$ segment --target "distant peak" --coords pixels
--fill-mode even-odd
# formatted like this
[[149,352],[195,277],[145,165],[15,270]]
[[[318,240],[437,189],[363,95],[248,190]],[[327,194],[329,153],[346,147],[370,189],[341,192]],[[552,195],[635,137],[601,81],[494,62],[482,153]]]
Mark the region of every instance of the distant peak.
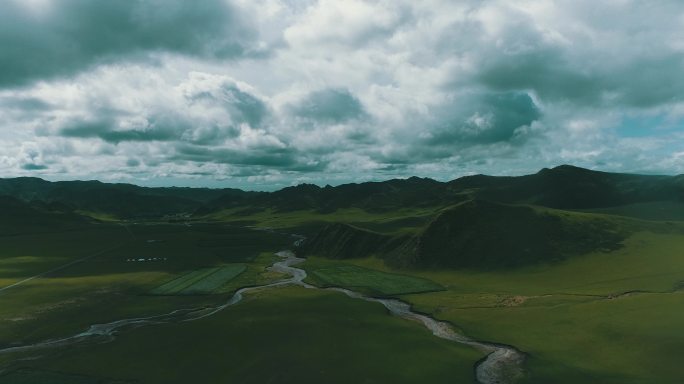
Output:
[[555,170],[561,170],[565,169],[572,170],[589,170],[584,168],[583,168],[568,164],[563,164],[553,168]]
[[567,164],[563,164],[552,168],[544,168],[539,171],[540,174],[548,173],[563,172],[592,172],[592,171],[588,169]]
[[318,185],[307,183],[303,183],[295,186],[286,187],[281,190],[282,191],[304,191],[317,190],[321,189]]

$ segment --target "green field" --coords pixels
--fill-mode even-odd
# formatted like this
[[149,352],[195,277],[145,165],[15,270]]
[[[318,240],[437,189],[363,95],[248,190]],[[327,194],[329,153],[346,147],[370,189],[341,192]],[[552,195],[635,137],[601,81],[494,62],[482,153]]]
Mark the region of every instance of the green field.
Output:
[[4,384],[115,384],[117,383],[96,377],[91,377],[40,370],[24,369],[18,369],[0,377],[1,382]]
[[439,291],[445,289],[440,285],[427,279],[392,273],[383,272],[376,270],[350,265],[341,265],[332,263],[329,265],[319,259],[318,263],[325,266],[319,267],[312,267],[313,262],[307,264],[310,266],[307,269],[310,274],[310,278],[307,281],[323,287],[344,287],[354,290],[367,292],[374,295],[393,296],[404,294]]
[[151,290],[151,294],[164,295],[191,294],[208,294],[213,293],[229,281],[236,277],[246,270],[246,265],[242,264],[235,264],[218,267],[200,269],[188,273]]
[[[278,277],[264,269],[273,261],[272,251],[291,245],[292,237],[220,224],[184,226],[184,225],[129,223],[125,226],[117,224],[103,224],[77,231],[68,231],[0,237],[0,289],[64,265],[68,267],[0,291],[0,348],[67,336],[83,331],[91,324],[104,323],[127,317],[147,316],[169,312],[179,308],[200,307],[220,303],[234,291],[242,286],[258,284]],[[227,278],[243,267],[237,267],[224,270],[225,275],[217,275],[226,283],[214,289],[223,295],[183,296],[157,296],[148,294],[152,289],[172,280],[185,272],[210,266],[220,267],[237,260],[252,260],[246,264],[246,270],[231,280]],[[140,258],[157,258],[157,261],[133,262],[127,260]],[[10,356],[0,355],[0,364],[11,360]],[[205,284],[214,285],[219,282],[210,280]],[[68,265],[77,260],[83,261]]]
[[637,203],[607,208],[599,208],[591,210],[586,210],[587,212],[602,213],[631,217],[644,220],[675,221],[680,221],[684,220],[684,205],[682,202],[668,201],[660,201],[656,202]]
[[[309,274],[308,282],[322,287],[341,286],[376,296],[393,296],[412,304],[416,310],[449,322],[465,334],[476,339],[513,345],[528,354],[524,383],[568,383],[611,384],[682,383],[679,352],[684,349],[684,257],[684,223],[646,222],[605,216],[630,235],[613,251],[600,250],[558,261],[492,271],[436,268],[389,268],[381,258],[333,260],[310,256],[302,266]],[[112,343],[81,345],[59,351],[42,351],[38,360],[18,360],[16,355],[0,354],[0,383],[47,382],[165,383],[182,382],[360,382],[365,383],[472,382],[474,363],[483,356],[474,350],[436,338],[417,324],[389,316],[381,305],[351,299],[338,293],[289,287],[248,294],[244,302],[200,321],[150,326],[122,331]],[[0,292],[0,348],[73,335],[94,324],[126,318],[156,315],[182,308],[202,308],[223,303],[240,287],[266,284],[285,277],[266,268],[278,259],[273,253],[291,246],[294,237],[240,227],[234,223],[194,223],[190,226],[158,223],[102,223],[82,230],[0,237],[0,289],[36,275],[41,276]],[[400,211],[387,215],[347,210],[341,213],[343,221],[391,234],[412,233],[429,215],[428,210]],[[266,219],[258,226],[280,226],[283,232],[316,227],[321,220],[334,221],[335,214],[293,212]],[[581,223],[587,213],[567,213],[568,219]]]
[[[684,293],[680,291],[684,277],[684,236],[677,233],[638,232],[625,241],[624,247],[616,251],[589,254],[559,263],[495,272],[416,270],[401,272],[432,280],[445,287],[446,291],[400,296],[418,310],[454,324],[468,336],[513,345],[529,354],[525,383],[613,383],[618,384],[681,383],[680,352],[684,347]],[[345,264],[391,272],[379,259],[346,259]],[[341,263],[314,258],[303,264],[309,272],[324,263]]]
[[329,213],[322,213],[309,210],[304,210],[285,212],[278,212],[268,209],[255,212],[242,213],[240,209],[228,209],[208,215],[207,219],[230,223],[246,223],[262,228],[274,228],[307,235],[314,235],[323,224],[340,222],[351,224],[358,227],[382,233],[394,234],[411,233],[430,220],[441,207],[431,207],[429,208],[405,208],[384,212],[369,212],[356,208],[349,208],[339,209]]
[[38,361],[26,361],[25,367],[141,383],[324,383],[409,383],[424,382],[435,383],[472,382],[473,365],[482,355],[471,348],[436,338],[432,334],[415,323],[389,316],[381,305],[348,298],[340,293],[291,287],[267,290],[248,296],[246,301],[212,316],[193,322],[163,324],[123,332],[114,342],[73,348],[49,355]]

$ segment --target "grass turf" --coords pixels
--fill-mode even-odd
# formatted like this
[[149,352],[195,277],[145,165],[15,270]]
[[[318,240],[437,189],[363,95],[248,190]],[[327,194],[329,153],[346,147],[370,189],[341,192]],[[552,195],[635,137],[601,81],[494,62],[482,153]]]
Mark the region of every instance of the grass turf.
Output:
[[0,376],[0,382],[4,384],[122,384],[122,382],[117,383],[96,378],[77,375],[73,375],[56,372],[26,369],[19,369]]
[[442,286],[430,280],[411,276],[393,273],[389,273],[367,268],[351,265],[340,264],[335,262],[327,263],[323,263],[319,260],[320,267],[311,266],[314,263],[309,263],[307,270],[310,275],[307,281],[319,286],[328,287],[342,287],[367,292],[371,294],[385,296],[394,296],[404,294],[438,291],[445,289]]
[[[421,311],[449,321],[476,338],[515,345],[529,353],[527,383],[680,383],[681,377],[678,351],[684,348],[683,293],[668,293],[684,281],[683,238],[675,222],[671,231],[634,233],[621,250],[588,254],[562,262],[495,272],[427,270],[405,270],[401,273],[432,280],[448,290],[401,296]],[[262,284],[280,277],[264,268],[274,260],[271,252],[289,243],[291,239],[260,231],[250,231],[222,225],[178,225],[129,225],[132,235],[121,226],[99,227],[88,233],[25,235],[6,237],[0,243],[0,287],[126,240],[127,245],[48,277],[37,279],[0,294],[0,347],[81,332],[87,325],[132,316],[163,313],[173,309],[212,304],[212,297],[164,296],[140,296],[183,271],[248,259],[247,270],[218,289],[228,294],[241,286]],[[285,364],[275,363],[275,352],[268,352],[268,357],[237,360],[249,366],[238,373],[228,373],[212,365],[224,362],[213,356],[192,357],[185,368],[198,377],[218,377],[240,382],[258,382],[271,379],[296,380],[290,376],[267,376],[265,372],[253,372],[265,367],[279,373],[287,369]],[[221,317],[223,326],[253,320],[254,329],[273,337],[248,347],[246,335],[241,339],[254,356],[264,351],[290,352],[282,343],[297,343],[295,339],[279,338],[264,327],[270,315],[275,326],[281,318],[264,310],[237,312],[244,317]],[[379,349],[365,355],[369,363],[356,358],[343,362],[364,372],[381,352],[383,361],[368,377],[368,382],[394,380],[389,362],[404,363],[392,350]],[[298,353],[287,363],[312,372],[322,366],[327,374],[349,379],[344,372],[336,371],[332,360],[308,355],[321,346],[309,338],[307,352]],[[330,308],[307,301],[295,300],[301,311],[281,323],[292,328],[296,318],[306,324],[334,321],[323,314]],[[107,377],[152,379],[168,375],[135,356],[114,361],[148,372]],[[167,334],[150,329],[145,339],[151,343],[157,337],[179,337],[187,348],[196,348],[192,338],[212,337],[198,330]],[[85,349],[95,353],[92,357],[71,355],[72,360],[59,360],[103,365],[113,352]],[[334,263],[394,273],[375,258]],[[165,263],[126,263],[126,257],[154,254],[169,258]],[[161,363],[185,357],[171,345],[163,344]],[[326,330],[352,340],[366,334],[330,328]],[[36,361],[36,367],[61,370],[58,360]],[[304,225],[307,220],[294,216],[287,225]],[[303,381],[323,380],[311,372]],[[218,342],[209,344],[209,350],[221,351]],[[622,292],[635,291],[653,292],[619,296]],[[349,312],[339,316],[354,315],[355,307],[345,307]],[[316,267],[316,257],[304,264]],[[325,340],[327,344],[341,343],[335,338]],[[11,360],[9,356],[0,356],[0,362]],[[155,346],[145,350],[154,355]],[[135,350],[133,340],[126,347]],[[129,353],[122,346],[117,353]],[[462,367],[472,369],[472,361]],[[296,328],[299,336],[306,331]],[[303,311],[310,304],[312,312]],[[276,307],[285,312],[289,307]]]
[[242,214],[239,209],[230,209],[211,214],[206,218],[223,222],[248,223],[261,228],[273,228],[301,232],[306,235],[313,235],[322,224],[337,222],[347,223],[362,228],[386,234],[397,234],[414,233],[425,224],[438,212],[441,207],[432,207],[430,208],[404,208],[389,212],[376,213],[368,212],[358,208],[348,208],[340,209],[330,213],[323,213],[307,210],[287,212],[278,212],[268,209],[247,214]]
[[[681,383],[682,377],[679,350],[684,349],[684,292],[674,290],[684,282],[684,259],[680,251],[684,248],[684,236],[676,233],[638,232],[627,239],[622,249],[608,253],[599,252],[570,259],[560,263],[493,272],[427,270],[405,270],[401,272],[432,280],[446,287],[445,291],[401,296],[418,310],[454,324],[466,334],[479,339],[514,345],[529,354],[526,383],[613,383],[618,384]],[[355,259],[344,261],[349,264],[392,272],[379,259]]]
[[248,296],[246,301],[207,318],[198,321],[145,327],[121,333],[114,342],[71,348],[36,361],[25,362],[25,367],[60,371],[65,373],[108,377],[152,384],[157,383],[220,382],[233,383],[408,383],[423,382],[438,383],[471,382],[473,378],[473,365],[482,355],[473,349],[437,338],[418,324],[387,315],[385,309],[377,304],[351,299],[340,293],[291,287],[263,291]]
[[[97,225],[84,230],[2,237],[0,243],[0,288],[92,254],[97,256],[53,273],[34,279],[0,292],[0,348],[67,336],[83,331],[91,324],[108,322],[122,318],[137,316],[147,316],[169,312],[175,309],[198,307],[220,303],[237,288],[277,277],[264,269],[273,262],[272,252],[291,244],[292,239],[288,236],[224,225],[184,225],[130,224],[127,228],[121,225]],[[146,293],[172,279],[184,271],[206,267],[219,266],[236,259],[242,260],[243,250],[250,254],[246,271],[214,290],[224,295],[204,296],[153,296]],[[210,251],[214,248],[201,242],[206,241],[223,241],[222,247],[232,247],[231,252],[221,255]],[[128,262],[127,259],[156,257],[161,260],[146,262]],[[0,355],[0,363],[10,360],[8,356]]]

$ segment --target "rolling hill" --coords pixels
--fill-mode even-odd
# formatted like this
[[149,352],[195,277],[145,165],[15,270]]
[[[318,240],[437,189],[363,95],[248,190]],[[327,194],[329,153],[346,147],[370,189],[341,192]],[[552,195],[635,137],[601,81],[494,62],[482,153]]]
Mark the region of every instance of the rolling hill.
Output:
[[496,203],[483,200],[470,200],[443,210],[414,235],[401,234],[397,235],[377,233],[345,224],[335,223],[325,226],[317,235],[305,242],[302,253],[339,259],[375,256],[383,258],[388,264],[400,267],[445,268],[501,269],[541,263],[553,263],[572,256],[598,250],[609,251],[618,249],[629,232],[629,227],[609,216],[561,211],[537,207]]
[[23,177],[10,179],[0,179],[0,196],[8,196],[28,202],[58,203],[75,210],[84,211],[88,213],[108,215],[118,218],[157,218],[162,216],[193,212],[204,204],[221,196],[235,198],[250,195],[254,193],[233,189],[183,188],[172,187],[168,188],[150,188],[127,184],[112,184],[95,181],[69,181],[51,182],[36,178]]
[[13,235],[23,233],[39,233],[66,230],[80,228],[90,224],[94,221],[72,212],[66,207],[56,204],[44,204],[38,203],[30,204],[14,198],[6,196],[0,196],[0,236]]

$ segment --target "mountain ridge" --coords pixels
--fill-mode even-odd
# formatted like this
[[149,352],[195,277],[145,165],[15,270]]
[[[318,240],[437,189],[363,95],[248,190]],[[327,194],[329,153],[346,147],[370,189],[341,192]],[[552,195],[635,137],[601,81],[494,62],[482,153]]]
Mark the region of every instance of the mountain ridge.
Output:
[[270,209],[276,212],[288,212],[300,210],[311,210],[321,213],[331,213],[343,208],[358,208],[370,212],[383,212],[402,207],[446,206],[475,198],[511,204],[531,204],[560,209],[592,209],[656,201],[669,201],[684,202],[684,175],[642,175],[596,171],[569,165],[563,165],[552,168],[544,168],[533,174],[518,176],[500,176],[478,175],[464,176],[445,182],[413,176],[408,178],[345,184],[323,187],[313,184],[301,184],[270,192],[247,191],[230,188],[219,189],[182,187],[145,187],[124,183],[108,184],[96,180],[52,182],[32,177],[0,179],[0,195],[7,195],[26,201],[58,202],[79,210],[111,214],[120,218],[154,217],[183,214],[201,217],[226,209]]

